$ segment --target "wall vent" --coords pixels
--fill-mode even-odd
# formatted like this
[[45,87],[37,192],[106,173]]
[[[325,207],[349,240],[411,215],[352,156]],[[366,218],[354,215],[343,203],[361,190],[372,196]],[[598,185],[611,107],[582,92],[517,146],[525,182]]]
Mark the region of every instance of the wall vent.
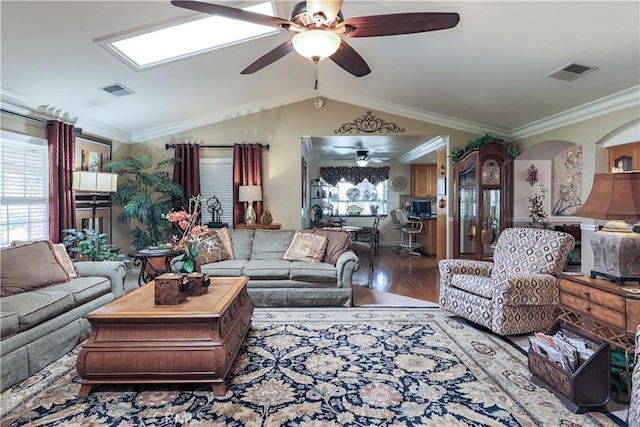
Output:
[[572,81],[592,71],[597,69],[597,67],[592,67],[590,66],[577,64],[572,62],[558,69],[547,75],[549,77],[555,78],[561,80],[568,81]]
[[106,92],[111,94],[117,97],[120,97],[130,95],[136,93],[121,84],[117,83],[115,83],[99,88]]

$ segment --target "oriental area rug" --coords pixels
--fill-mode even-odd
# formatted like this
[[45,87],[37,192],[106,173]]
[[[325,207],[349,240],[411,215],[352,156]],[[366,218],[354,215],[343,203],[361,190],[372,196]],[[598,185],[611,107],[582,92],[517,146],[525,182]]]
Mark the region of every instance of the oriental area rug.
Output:
[[227,379],[227,395],[215,397],[209,387],[188,384],[163,386],[145,385],[99,386],[86,398],[76,399],[80,386],[75,364],[78,348],[24,382],[2,393],[2,426],[10,426],[368,426],[606,426],[625,425],[624,420],[606,410],[573,415],[552,393],[531,384],[526,355],[520,345],[487,332],[436,308],[367,308],[256,308],[251,328]]

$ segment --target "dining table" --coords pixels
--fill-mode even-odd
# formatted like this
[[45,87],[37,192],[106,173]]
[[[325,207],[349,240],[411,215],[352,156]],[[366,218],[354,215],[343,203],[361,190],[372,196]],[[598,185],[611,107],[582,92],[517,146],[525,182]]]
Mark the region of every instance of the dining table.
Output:
[[341,228],[350,232],[352,237],[352,241],[357,241],[359,233],[363,230],[363,227],[358,226],[354,226],[344,225]]

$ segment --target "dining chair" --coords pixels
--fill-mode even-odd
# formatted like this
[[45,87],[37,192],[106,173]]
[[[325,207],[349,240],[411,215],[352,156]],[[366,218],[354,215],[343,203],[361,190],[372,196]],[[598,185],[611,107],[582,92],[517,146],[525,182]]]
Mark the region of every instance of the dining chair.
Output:
[[366,253],[368,257],[369,267],[369,285],[371,285],[374,269],[374,262],[373,258],[375,247],[376,236],[378,232],[380,219],[381,217],[379,213],[374,219],[372,229],[367,240],[352,240],[349,249],[356,253],[360,252],[362,253]]
[[381,218],[381,214],[376,214],[373,222],[372,226],[363,226],[361,230],[356,234],[356,240],[359,241],[371,242],[374,250],[377,253],[379,249],[379,223]]

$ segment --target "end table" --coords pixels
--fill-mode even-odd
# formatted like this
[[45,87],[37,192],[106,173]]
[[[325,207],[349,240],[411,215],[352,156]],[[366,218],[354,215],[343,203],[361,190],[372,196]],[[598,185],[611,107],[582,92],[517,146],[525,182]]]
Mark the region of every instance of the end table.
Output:
[[[165,273],[170,272],[170,261],[176,256],[180,254],[178,251],[167,249],[144,249],[136,251],[132,251],[127,254],[128,257],[133,258],[133,266],[140,266],[140,273],[138,277],[138,281],[139,287],[152,280],[159,275]],[[154,259],[157,258],[163,258],[164,262],[164,268],[159,268],[151,263],[149,263],[149,259]]]

